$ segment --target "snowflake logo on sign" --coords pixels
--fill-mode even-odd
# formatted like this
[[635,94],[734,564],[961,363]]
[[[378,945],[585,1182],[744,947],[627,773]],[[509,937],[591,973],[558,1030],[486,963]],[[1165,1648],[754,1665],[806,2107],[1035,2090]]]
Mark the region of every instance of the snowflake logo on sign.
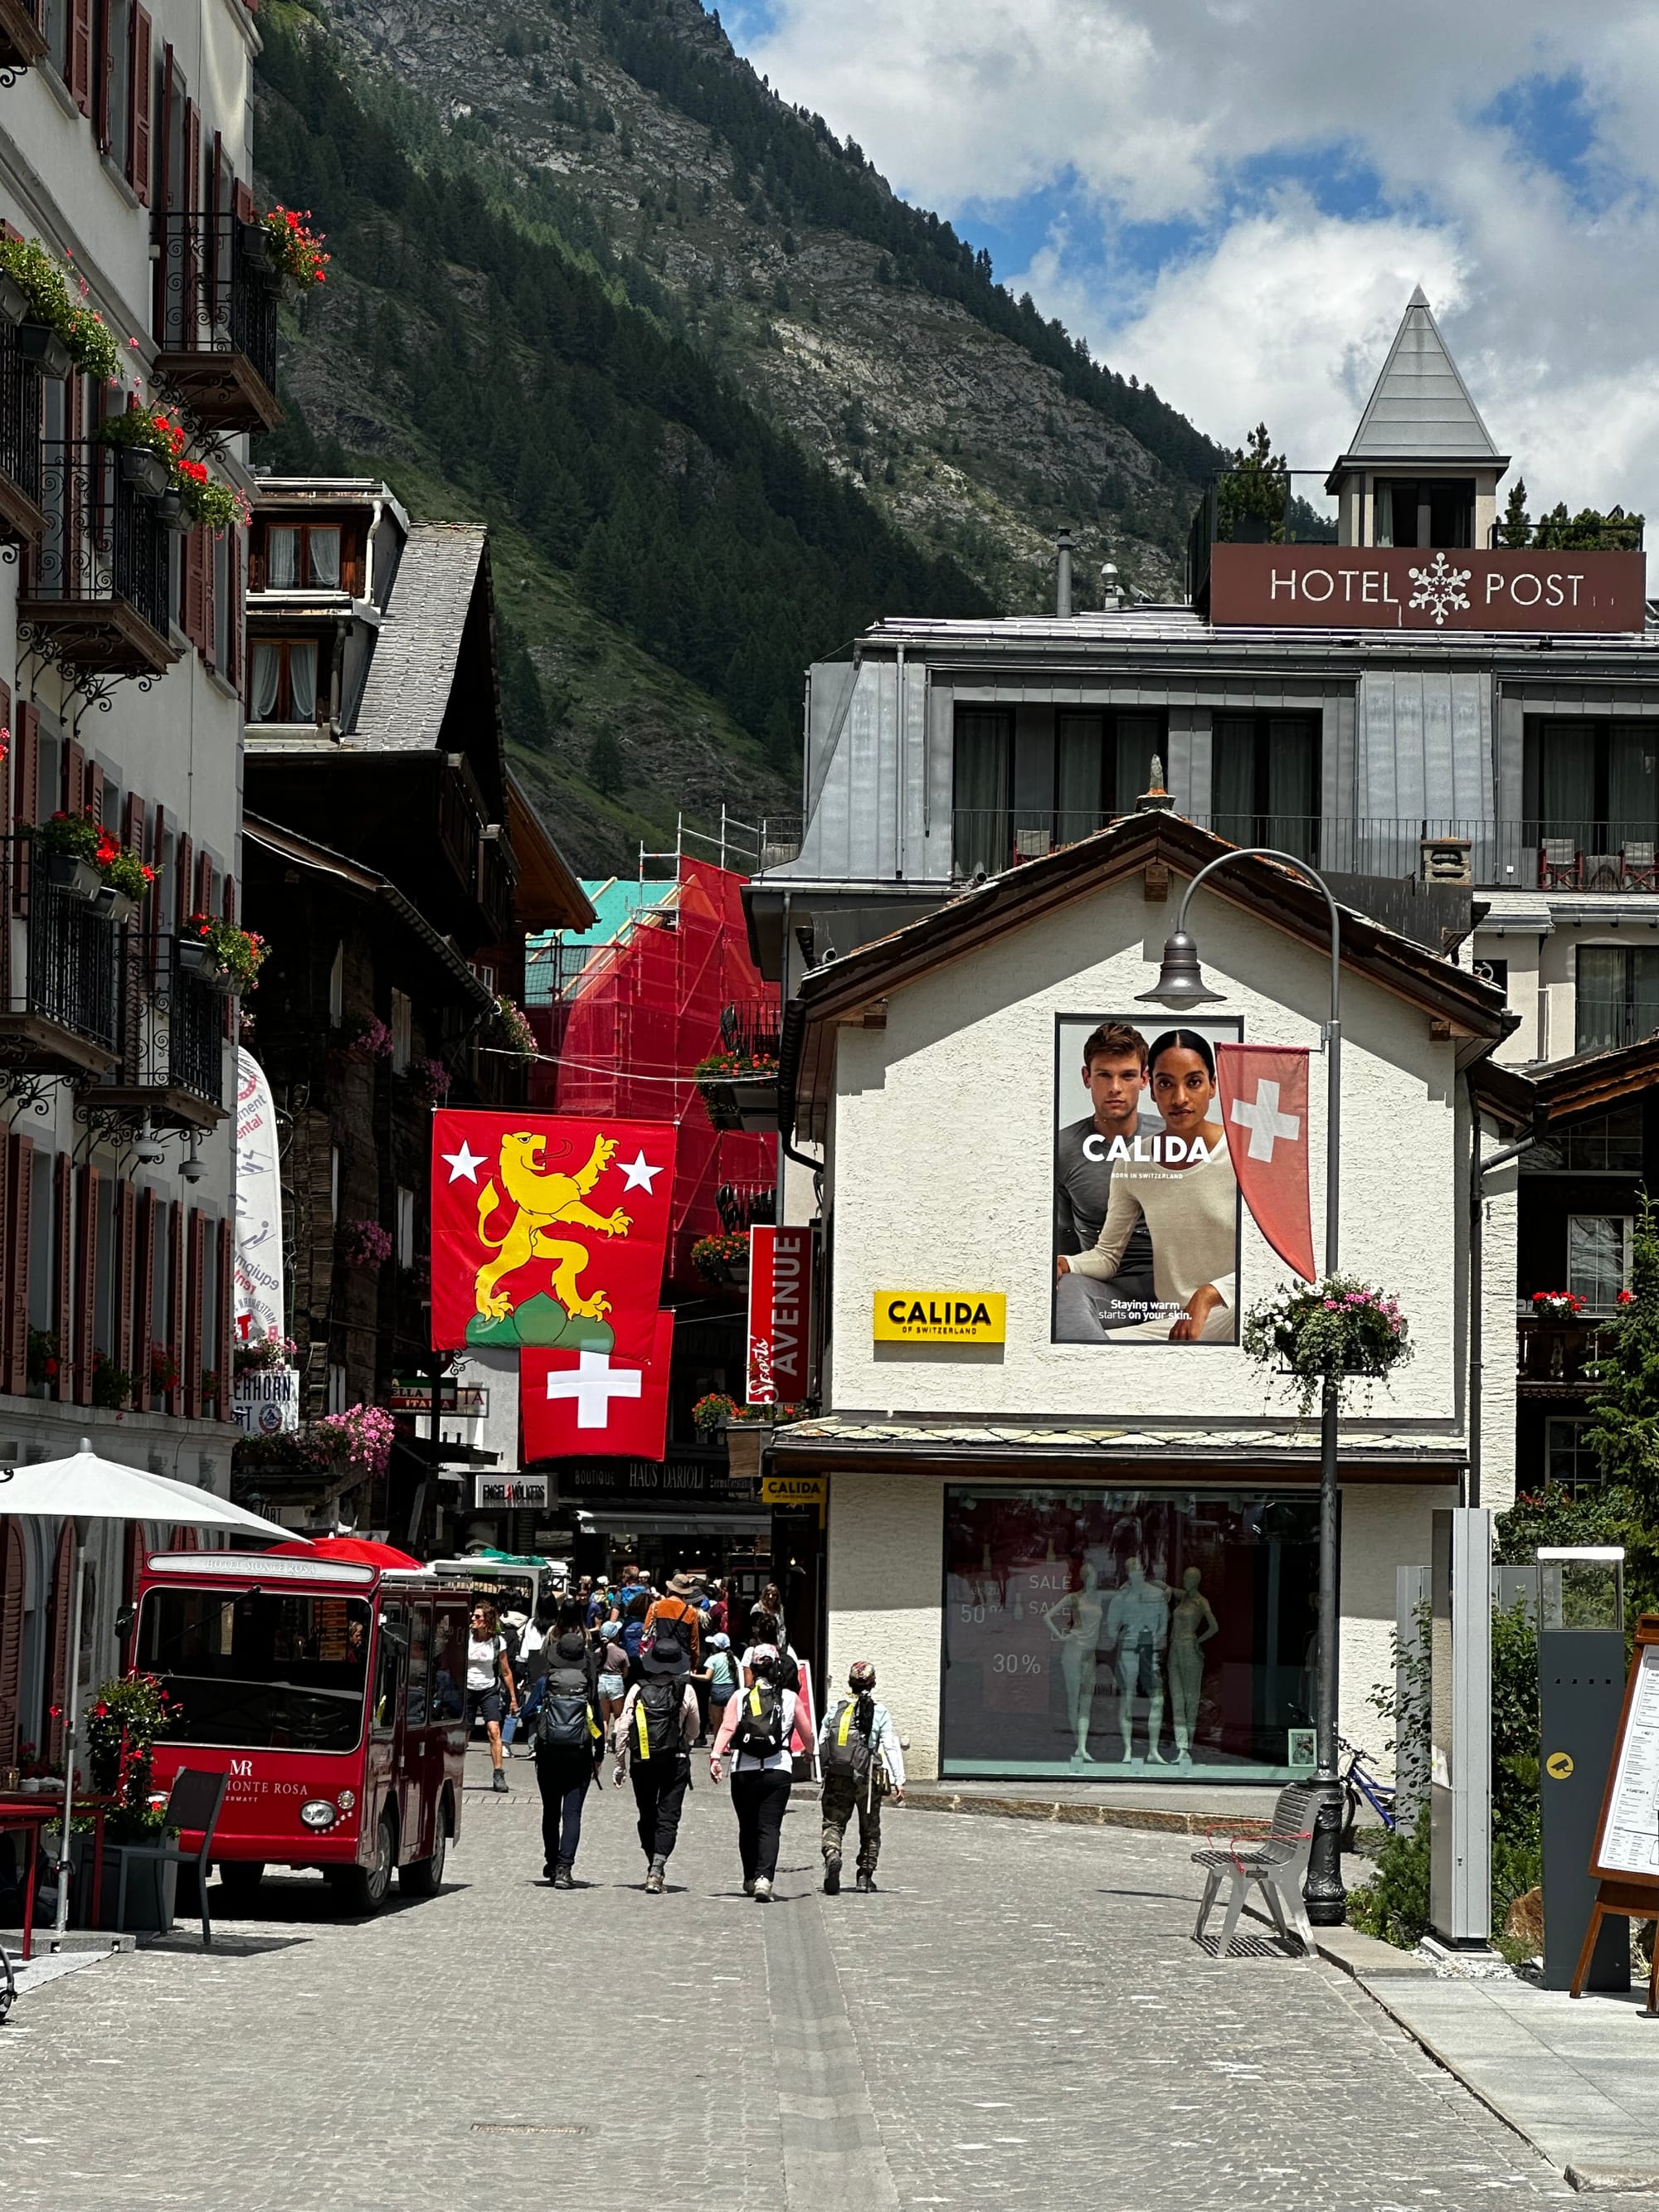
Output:
[[1442,625],[1448,611],[1468,611],[1470,603],[1465,588],[1473,571],[1449,567],[1443,551],[1437,551],[1432,563],[1425,568],[1411,567],[1408,570],[1409,578],[1418,587],[1409,602],[1410,609],[1431,611],[1437,626]]

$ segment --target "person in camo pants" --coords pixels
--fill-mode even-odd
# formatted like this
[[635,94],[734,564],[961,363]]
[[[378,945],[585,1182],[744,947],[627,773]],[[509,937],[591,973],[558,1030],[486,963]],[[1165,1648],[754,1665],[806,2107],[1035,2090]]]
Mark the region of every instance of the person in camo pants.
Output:
[[872,1663],[860,1660],[849,1668],[848,1693],[826,1713],[819,1735],[819,1755],[823,1775],[821,1847],[824,1867],[823,1889],[830,1896],[839,1893],[845,1832],[855,1811],[859,1826],[857,1888],[873,1893],[881,1840],[880,1822],[882,1796],[890,1793],[896,1803],[902,1803],[905,1779],[902,1746],[890,1713],[873,1696],[877,1675]]

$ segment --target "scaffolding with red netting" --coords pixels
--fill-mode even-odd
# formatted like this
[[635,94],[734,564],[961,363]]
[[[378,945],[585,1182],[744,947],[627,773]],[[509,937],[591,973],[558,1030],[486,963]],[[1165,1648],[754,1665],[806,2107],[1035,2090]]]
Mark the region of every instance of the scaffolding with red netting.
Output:
[[674,1122],[678,1137],[668,1271],[671,1280],[691,1280],[690,1247],[699,1237],[770,1217],[776,1162],[775,1138],[714,1128],[691,1071],[733,1037],[743,1050],[776,1050],[780,1015],[778,988],[766,983],[750,960],[738,873],[680,854],[676,881],[660,902],[635,908],[611,941],[590,951],[574,975],[566,975],[550,1005],[528,1010],[538,1050],[550,1056],[532,1069],[530,1102],[549,1111]]

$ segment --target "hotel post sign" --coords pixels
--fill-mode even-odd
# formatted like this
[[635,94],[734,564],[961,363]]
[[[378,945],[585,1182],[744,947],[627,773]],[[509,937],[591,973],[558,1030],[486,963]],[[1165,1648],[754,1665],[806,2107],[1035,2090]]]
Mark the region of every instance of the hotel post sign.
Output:
[[1425,630],[1443,635],[1458,632],[1641,632],[1645,622],[1645,556],[1638,552],[1583,552],[1500,549],[1493,550],[1218,544],[1212,548],[1209,615],[1216,626]]

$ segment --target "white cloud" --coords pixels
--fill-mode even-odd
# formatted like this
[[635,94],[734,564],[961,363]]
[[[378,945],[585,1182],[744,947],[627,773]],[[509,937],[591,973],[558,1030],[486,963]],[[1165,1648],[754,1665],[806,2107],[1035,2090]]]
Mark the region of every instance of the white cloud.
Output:
[[[971,237],[975,207],[999,213],[1038,191],[1061,189],[1068,217],[1012,283],[1229,443],[1263,416],[1297,465],[1323,465],[1347,438],[1413,283],[1424,283],[1490,428],[1525,473],[1534,501],[1621,501],[1659,516],[1659,293],[1646,279],[1659,260],[1659,20],[1647,0],[1613,0],[1570,15],[1544,0],[1395,0],[1388,9],[1335,9],[1319,0],[915,0],[899,15],[872,0],[774,0],[773,28],[749,52],[783,94],[821,111],[908,195],[956,217]],[[1588,144],[1576,181],[1551,167],[1571,134],[1541,144],[1489,118],[1499,95],[1532,77],[1576,79]],[[1179,226],[1163,265],[1136,266],[1146,223]],[[1332,179],[1342,166],[1376,184],[1358,213]],[[1261,183],[1261,164],[1307,185]]]

